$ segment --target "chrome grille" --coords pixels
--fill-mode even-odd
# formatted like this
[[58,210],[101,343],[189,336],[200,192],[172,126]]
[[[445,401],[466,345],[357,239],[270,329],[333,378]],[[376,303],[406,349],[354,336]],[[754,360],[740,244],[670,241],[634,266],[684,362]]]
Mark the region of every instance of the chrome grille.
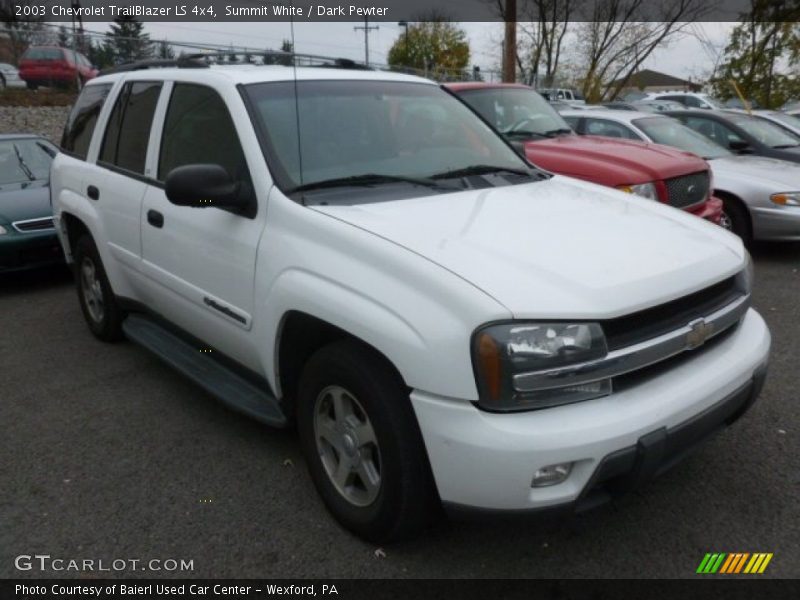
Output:
[[24,233],[36,232],[50,230],[54,229],[54,222],[52,217],[46,217],[48,218],[33,219],[31,220],[19,221],[12,223],[13,227],[19,232]]
[[702,202],[707,198],[709,190],[710,180],[708,171],[705,171],[666,180],[667,191],[668,195],[668,204],[675,207],[684,208]]

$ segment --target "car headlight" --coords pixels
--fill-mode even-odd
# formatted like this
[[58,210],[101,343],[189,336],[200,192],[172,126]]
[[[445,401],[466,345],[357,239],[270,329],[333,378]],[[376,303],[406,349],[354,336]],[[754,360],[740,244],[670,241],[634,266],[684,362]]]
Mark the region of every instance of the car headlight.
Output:
[[597,398],[611,393],[611,379],[578,385],[549,385],[544,389],[526,384],[525,375],[585,362],[605,357],[608,351],[603,329],[597,323],[541,322],[516,322],[490,325],[478,330],[473,337],[472,355],[479,395],[479,405],[486,410],[495,411],[529,410],[550,407]]
[[770,200],[774,203],[783,206],[800,206],[800,192],[786,192],[782,193],[778,193],[770,195]]
[[4,227],[1,224],[0,227],[0,235],[4,235],[8,233],[8,230]]
[[657,201],[658,199],[657,190],[653,182],[643,184],[619,186],[618,189],[622,191],[640,196],[648,199]]

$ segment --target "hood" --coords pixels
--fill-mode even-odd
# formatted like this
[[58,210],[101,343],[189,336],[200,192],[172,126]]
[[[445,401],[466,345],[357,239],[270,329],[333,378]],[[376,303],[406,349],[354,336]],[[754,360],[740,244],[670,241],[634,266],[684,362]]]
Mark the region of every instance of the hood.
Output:
[[317,211],[391,241],[447,269],[492,296],[518,318],[612,318],[659,304],[701,289],[738,272],[744,265],[744,251],[738,238],[698,218],[666,206],[594,185],[557,176],[543,182],[438,195],[412,199],[347,206],[313,206]]
[[800,191],[800,164],[779,159],[749,155],[740,155],[738,156],[727,156],[711,160],[710,164],[717,183],[722,183],[724,179],[730,179],[750,181],[754,180],[766,186],[774,187],[775,192]]
[[52,208],[50,202],[49,185],[45,182],[32,182],[29,187],[23,188],[18,184],[11,184],[0,186],[0,222],[8,223],[25,220],[52,216]]
[[707,163],[695,155],[669,147],[650,143],[593,136],[562,135],[550,139],[532,140],[525,143],[526,156],[536,165],[559,174],[567,175],[613,187],[662,180],[708,169]]

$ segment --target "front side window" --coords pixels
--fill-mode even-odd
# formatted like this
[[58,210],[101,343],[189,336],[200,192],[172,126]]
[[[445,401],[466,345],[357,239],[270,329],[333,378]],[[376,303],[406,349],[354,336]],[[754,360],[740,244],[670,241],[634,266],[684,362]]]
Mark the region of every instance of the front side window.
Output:
[[100,162],[142,175],[144,170],[150,131],[162,86],[161,82],[128,82],[118,96],[107,126],[99,159]]
[[101,109],[112,86],[110,83],[100,85],[87,85],[81,93],[69,115],[62,138],[61,145],[62,150],[78,158],[85,160],[87,156],[90,143]]
[[700,117],[686,117],[685,122],[687,126],[727,149],[731,143],[739,143],[744,141],[738,134],[721,123],[714,120]]
[[468,108],[439,87],[427,84],[384,81],[326,80],[251,84],[244,88],[276,182],[287,193],[319,183],[377,175],[385,180],[449,178],[492,169],[526,171],[531,169],[515,152]]
[[223,100],[215,90],[201,85],[176,83],[174,87],[167,112],[161,144],[158,172],[158,179],[163,182],[171,170],[181,166],[192,164],[215,164],[224,167],[235,180],[244,180],[248,178],[248,174],[243,150],[237,136],[231,116]]

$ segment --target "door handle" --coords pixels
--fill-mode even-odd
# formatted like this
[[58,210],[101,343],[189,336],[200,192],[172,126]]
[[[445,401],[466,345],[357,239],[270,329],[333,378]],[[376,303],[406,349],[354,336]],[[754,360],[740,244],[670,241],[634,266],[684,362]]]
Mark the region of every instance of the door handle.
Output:
[[147,213],[147,219],[148,223],[157,228],[162,228],[164,224],[164,218],[163,214],[157,211],[150,209]]
[[96,186],[92,185],[90,185],[87,189],[87,194],[89,198],[96,201],[99,200],[99,190]]

